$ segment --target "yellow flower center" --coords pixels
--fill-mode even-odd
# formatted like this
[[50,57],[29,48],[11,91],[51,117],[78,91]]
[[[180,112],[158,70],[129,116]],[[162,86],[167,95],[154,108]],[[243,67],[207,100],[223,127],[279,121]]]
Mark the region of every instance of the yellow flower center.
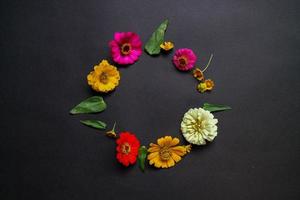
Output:
[[197,120],[193,126],[196,131],[197,129],[197,132],[200,132],[204,127],[202,125],[202,121],[201,120]]
[[164,147],[160,150],[159,154],[161,159],[165,161],[169,160],[171,157],[171,153],[168,147]]
[[124,143],[121,148],[123,153],[126,154],[126,155],[130,153],[131,149],[131,147],[128,143]]
[[102,74],[101,72],[100,78],[99,78],[101,83],[106,84],[108,83],[108,77],[107,73],[103,72]]
[[124,43],[121,47],[121,53],[124,55],[128,55],[131,51],[131,44],[128,43]]
[[187,58],[183,56],[181,56],[181,58],[180,56],[178,60],[180,65],[182,66],[186,66],[188,62],[187,63]]

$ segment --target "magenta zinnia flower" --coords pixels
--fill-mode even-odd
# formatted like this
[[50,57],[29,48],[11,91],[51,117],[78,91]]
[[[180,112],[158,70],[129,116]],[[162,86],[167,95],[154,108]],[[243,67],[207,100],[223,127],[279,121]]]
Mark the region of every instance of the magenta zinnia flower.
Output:
[[111,54],[113,59],[116,63],[124,65],[128,64],[132,64],[137,61],[139,57],[142,53],[142,43],[139,37],[136,33],[130,32],[116,32],[114,35],[114,40],[110,41],[109,45],[111,49]]
[[173,57],[173,62],[177,69],[181,70],[182,71],[187,71],[193,68],[195,63],[197,59],[196,55],[194,53],[191,49],[185,48],[181,48],[183,49],[178,49]]

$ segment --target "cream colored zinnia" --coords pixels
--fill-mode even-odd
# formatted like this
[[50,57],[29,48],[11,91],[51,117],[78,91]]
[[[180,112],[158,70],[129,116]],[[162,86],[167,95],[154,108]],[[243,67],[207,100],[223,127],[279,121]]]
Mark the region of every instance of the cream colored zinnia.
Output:
[[185,113],[181,124],[181,130],[185,139],[186,139],[189,143],[199,145],[204,145],[206,144],[206,140],[208,141],[212,141],[217,135],[217,128],[216,124],[218,123],[218,120],[214,118],[213,114],[201,108],[192,108],[194,109],[189,109],[189,111]]

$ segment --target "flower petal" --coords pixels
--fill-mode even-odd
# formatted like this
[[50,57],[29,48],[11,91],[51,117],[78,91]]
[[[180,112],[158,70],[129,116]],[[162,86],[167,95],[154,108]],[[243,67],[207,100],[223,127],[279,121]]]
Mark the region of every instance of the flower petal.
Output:
[[147,156],[148,160],[151,160],[158,156],[159,156],[159,152],[155,152],[151,153]]
[[165,143],[164,138],[160,138],[157,140],[157,144],[162,147],[166,144]]
[[161,167],[163,163],[158,159],[155,159],[154,162],[154,166],[158,168],[160,168]]
[[172,139],[171,146],[173,146],[177,145],[180,141],[179,139],[175,137],[175,138]]
[[173,147],[171,148],[172,152],[173,152],[181,156],[185,155],[186,153],[186,148],[183,146],[175,146],[177,147]]
[[171,167],[175,165],[175,163],[173,159],[174,158],[170,158],[167,162],[168,167]]
[[173,151],[172,155],[171,155],[175,162],[179,162],[181,159],[181,157],[175,153]]
[[162,164],[162,166],[160,167],[164,168],[168,168],[168,166],[167,161],[163,161]]
[[148,148],[148,152],[152,153],[153,152],[157,152],[161,149],[159,148],[161,147],[155,146]]

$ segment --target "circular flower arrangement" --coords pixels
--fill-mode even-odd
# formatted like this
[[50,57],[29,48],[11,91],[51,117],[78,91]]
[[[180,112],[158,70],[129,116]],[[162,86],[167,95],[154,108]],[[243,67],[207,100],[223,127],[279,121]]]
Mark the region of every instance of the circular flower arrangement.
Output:
[[[181,124],[181,131],[184,138],[189,144],[187,145],[179,145],[180,141],[178,137],[165,136],[157,139],[156,143],[150,143],[148,148],[145,146],[141,146],[140,142],[134,133],[126,131],[118,133],[115,130],[116,122],[111,131],[106,131],[107,136],[116,139],[116,159],[124,166],[133,165],[138,161],[141,170],[145,171],[145,162],[148,158],[149,164],[157,168],[168,168],[172,167],[177,163],[182,160],[182,157],[191,152],[192,145],[204,145],[208,142],[212,142],[217,135],[217,126],[218,120],[214,118],[213,112],[231,109],[230,107],[223,105],[204,103],[203,107],[189,109],[183,116]],[[131,32],[118,32],[114,34],[114,39],[109,43],[112,60],[117,64],[122,65],[127,65],[135,63],[142,54],[142,43],[139,36],[135,33]],[[185,48],[176,49],[172,60],[175,67],[181,71],[189,71],[193,69],[192,74],[194,78],[198,81],[197,90],[201,93],[212,90],[216,84],[210,79],[205,79],[204,73],[212,61],[213,55],[211,55],[207,64],[203,70],[195,66],[197,60],[197,56],[191,49]],[[114,65],[110,64],[107,60],[103,59],[99,64],[94,66],[93,70],[87,76],[87,82],[90,87],[97,92],[106,93],[113,91],[119,84],[121,76],[119,70]],[[168,54],[174,47],[174,43],[168,41],[164,41],[164,35],[168,25],[168,20],[165,20],[153,33],[144,48],[149,55],[156,55],[163,51]],[[70,112],[71,114],[92,113],[103,112],[106,108],[106,104],[101,96],[93,96],[83,101],[74,107]],[[82,120],[81,123],[90,127],[102,130],[106,130],[106,123],[98,120],[89,119],[91,120]]]

